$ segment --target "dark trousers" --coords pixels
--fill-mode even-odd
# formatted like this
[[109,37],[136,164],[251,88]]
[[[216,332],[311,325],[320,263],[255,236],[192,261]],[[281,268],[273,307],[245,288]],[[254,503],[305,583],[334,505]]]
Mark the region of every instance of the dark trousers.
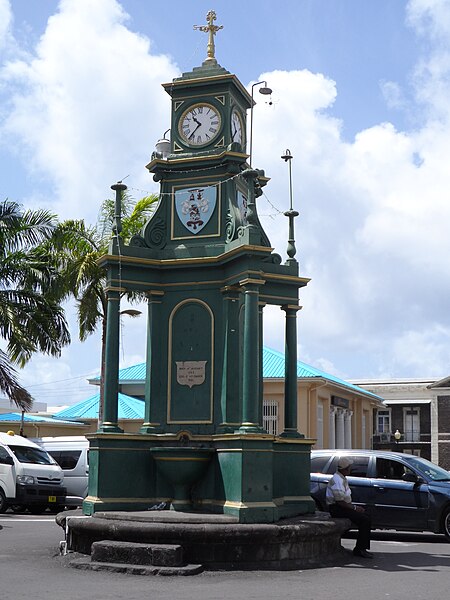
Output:
[[371,518],[364,512],[358,512],[351,508],[345,508],[336,504],[329,505],[329,510],[332,517],[341,518],[347,518],[355,525],[358,530],[358,533],[355,548],[361,550],[370,549]]

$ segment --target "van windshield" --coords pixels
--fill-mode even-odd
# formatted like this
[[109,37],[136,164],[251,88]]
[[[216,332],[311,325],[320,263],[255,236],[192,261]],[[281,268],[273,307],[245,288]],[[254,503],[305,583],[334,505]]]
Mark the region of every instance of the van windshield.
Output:
[[9,447],[16,457],[19,462],[24,463],[28,463],[50,465],[54,465],[55,461],[50,457],[48,453],[43,450],[36,448],[24,446],[16,445],[9,445]]

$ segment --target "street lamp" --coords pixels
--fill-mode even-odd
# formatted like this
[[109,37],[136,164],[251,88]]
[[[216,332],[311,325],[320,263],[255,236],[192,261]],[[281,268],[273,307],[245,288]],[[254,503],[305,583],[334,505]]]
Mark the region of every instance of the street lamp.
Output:
[[170,140],[165,138],[166,134],[170,131],[170,127],[169,129],[165,131],[162,138],[157,141],[155,145],[155,149],[156,153],[162,157],[165,160],[170,153]]
[[250,168],[252,165],[252,144],[253,122],[253,106],[254,102],[253,100],[254,88],[259,85],[264,85],[259,89],[259,93],[265,95],[269,95],[272,93],[272,89],[268,87],[266,81],[261,81],[252,85],[251,90],[251,95],[252,103],[251,101],[250,124],[250,133],[249,152],[250,158],[249,156]]
[[395,442],[397,446],[401,438],[401,434],[399,430],[397,429],[394,434]]

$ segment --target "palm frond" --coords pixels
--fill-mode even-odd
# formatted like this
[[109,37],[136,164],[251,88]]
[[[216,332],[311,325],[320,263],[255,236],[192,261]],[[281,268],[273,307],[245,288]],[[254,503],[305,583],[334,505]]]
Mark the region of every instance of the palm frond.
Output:
[[3,255],[7,252],[13,252],[21,248],[30,248],[42,242],[50,237],[56,225],[56,216],[45,210],[23,211],[21,206],[17,203],[6,200],[0,203],[0,254]]
[[26,411],[31,410],[33,399],[30,393],[17,382],[16,372],[9,362],[8,358],[4,352],[0,350],[0,391],[4,394],[19,408]]
[[79,339],[84,342],[90,334],[94,333],[99,323],[104,319],[106,319],[106,313],[104,309],[106,305],[106,299],[103,287],[96,288],[95,286],[90,286],[85,289],[83,295],[78,299],[78,304]]

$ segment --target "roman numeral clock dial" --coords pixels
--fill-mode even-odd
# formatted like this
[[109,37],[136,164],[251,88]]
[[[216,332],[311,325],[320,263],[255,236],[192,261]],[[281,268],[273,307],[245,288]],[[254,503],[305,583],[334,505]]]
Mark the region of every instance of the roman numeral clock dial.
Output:
[[242,145],[243,141],[243,131],[242,120],[239,114],[236,110],[233,110],[231,117],[231,133],[232,141],[238,143]]
[[199,104],[191,107],[183,113],[179,121],[179,132],[181,137],[188,145],[195,146],[200,146],[208,144],[216,138],[219,133],[221,125],[221,118],[219,113],[212,105],[206,104]]

